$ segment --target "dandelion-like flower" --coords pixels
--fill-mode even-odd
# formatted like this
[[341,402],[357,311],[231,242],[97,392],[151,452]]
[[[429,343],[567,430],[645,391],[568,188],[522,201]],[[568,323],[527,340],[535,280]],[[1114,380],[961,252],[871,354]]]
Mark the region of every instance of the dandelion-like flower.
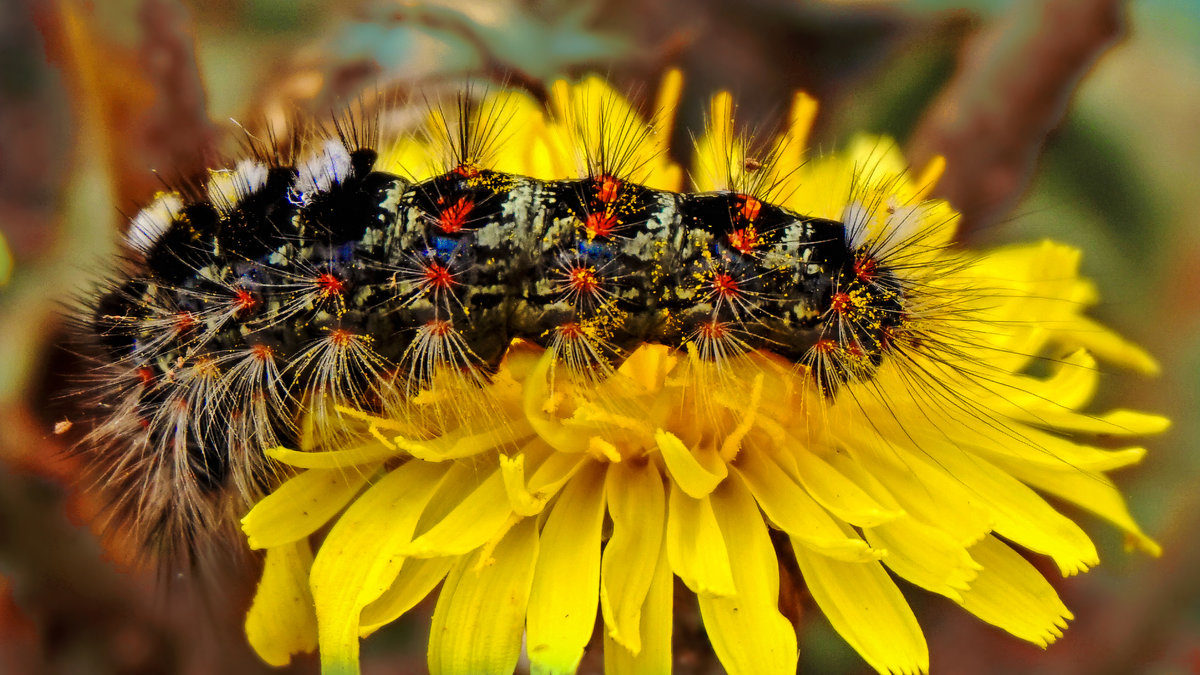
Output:
[[[845,223],[861,286],[834,289],[822,339],[792,359],[749,345],[730,324],[707,324],[680,347],[645,343],[608,368],[579,368],[592,359],[568,331],[548,349],[515,340],[495,374],[472,376],[450,360],[378,414],[339,408],[346,429],[323,447],[267,451],[297,472],[255,506],[242,522],[252,548],[267,550],[264,573],[245,627],[252,645],[269,664],[284,664],[292,653],[319,648],[324,673],[357,672],[359,639],[407,612],[440,585],[427,654],[431,673],[512,673],[524,646],[535,672],[574,672],[601,616],[606,672],[670,673],[674,576],[694,592],[715,654],[730,673],[793,673],[799,654],[795,629],[779,610],[780,561],[793,559],[812,597],[841,636],[879,672],[914,673],[929,669],[922,629],[893,577],[949,598],[980,619],[1043,647],[1058,638],[1072,616],[1026,554],[1048,556],[1066,576],[1098,563],[1097,551],[1084,531],[1045,500],[1048,494],[1100,515],[1125,532],[1129,545],[1156,555],[1159,547],[1137,527],[1107,472],[1138,462],[1142,448],[1100,449],[1078,440],[1094,434],[1123,437],[1162,431],[1164,418],[1131,411],[1083,413],[1097,385],[1097,359],[1151,374],[1157,368],[1148,355],[1082,314],[1097,295],[1077,273],[1078,252],[1048,241],[979,253],[952,248],[955,215],[947,204],[924,198],[942,169],[938,162],[913,178],[896,150],[880,139],[859,138],[840,154],[807,158],[803,148],[816,103],[798,95],[788,128],[758,157],[731,131],[732,101],[721,94],[714,99],[710,131],[698,141],[691,179],[697,191],[732,189],[809,216]],[[576,174],[584,163],[576,145],[625,148],[642,184],[677,191],[683,173],[662,152],[680,83],[672,75],[658,101],[663,112],[649,123],[598,80],[554,87],[550,113],[515,93],[502,106],[510,137],[492,160],[495,169],[547,180]],[[383,159],[423,179],[444,171],[428,138],[403,141]],[[887,266],[907,295],[897,307],[861,295],[883,283],[874,276],[876,263]],[[736,295],[714,281],[711,302],[738,308]],[[589,105],[620,125],[591,124]],[[733,245],[751,245],[759,233],[739,230]],[[603,326],[579,325],[581,335],[603,336]],[[858,344],[870,324],[877,343]]]

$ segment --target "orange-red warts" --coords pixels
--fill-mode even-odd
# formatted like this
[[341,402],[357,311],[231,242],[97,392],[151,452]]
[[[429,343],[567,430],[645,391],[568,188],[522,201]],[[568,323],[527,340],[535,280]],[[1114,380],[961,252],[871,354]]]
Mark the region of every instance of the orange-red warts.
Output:
[[245,289],[240,289],[236,292],[233,304],[235,311],[239,314],[243,314],[248,312],[253,309],[257,302],[251,292]]
[[250,348],[250,352],[253,358],[260,361],[267,361],[274,358],[274,350],[269,346],[261,344],[257,344]]
[[737,199],[740,204],[739,215],[742,221],[752,223],[761,211],[762,205],[761,201],[752,196],[751,195],[738,195]]
[[712,287],[716,294],[723,298],[730,298],[740,294],[739,284],[733,276],[724,272],[719,272],[714,275],[712,282]]
[[829,339],[822,339],[817,341],[813,347],[814,351],[819,354],[825,355],[833,353],[838,350],[838,344],[835,340]]
[[469,198],[464,196],[459,198],[456,203],[443,210],[438,219],[438,225],[441,230],[446,233],[455,233],[460,231],[464,228],[470,213],[474,207],[474,203]]
[[356,337],[355,334],[350,331],[343,329],[335,329],[329,333],[329,342],[337,347],[344,347],[352,343]]
[[316,278],[314,282],[321,296],[326,298],[341,295],[345,290],[345,283],[332,273],[322,273]]
[[619,222],[619,220],[616,215],[605,212],[596,212],[588,215],[585,221],[585,228],[590,237],[600,236],[605,237],[610,236]]
[[713,321],[703,322],[697,326],[697,333],[700,338],[704,340],[722,340],[729,336],[729,332],[728,323],[714,320]]
[[197,320],[191,312],[184,311],[176,314],[174,324],[175,331],[181,333],[197,325]]
[[191,369],[196,373],[208,376],[216,375],[219,371],[219,367],[215,359],[205,356],[196,359]]
[[454,174],[464,178],[472,178],[478,175],[480,171],[478,167],[472,163],[468,162],[457,165],[452,171]]
[[560,336],[567,339],[576,339],[584,337],[585,333],[583,328],[578,322],[568,322],[557,327],[557,331]]
[[839,292],[832,295],[830,308],[833,312],[839,315],[843,315],[851,308],[851,298],[847,293]]
[[571,268],[568,273],[568,283],[571,289],[578,294],[586,293],[590,295],[596,293],[599,287],[599,280],[592,268],[575,266]]
[[751,225],[745,228],[735,230],[728,235],[729,245],[736,250],[744,254],[748,254],[754,250],[759,244],[759,236],[755,227]]
[[447,289],[455,283],[453,277],[449,271],[448,267],[444,266],[437,262],[433,261],[426,265],[422,271],[423,279],[429,286],[440,289]]
[[450,321],[439,319],[434,319],[426,322],[425,327],[429,335],[439,337],[443,337],[453,332],[453,327]]
[[854,272],[859,279],[865,282],[870,282],[874,277],[877,271],[878,262],[873,258],[866,256],[859,256],[855,258],[854,267]]
[[597,199],[603,203],[610,203],[614,201],[618,198],[622,182],[614,177],[608,175],[604,175],[599,178],[599,184],[597,187]]

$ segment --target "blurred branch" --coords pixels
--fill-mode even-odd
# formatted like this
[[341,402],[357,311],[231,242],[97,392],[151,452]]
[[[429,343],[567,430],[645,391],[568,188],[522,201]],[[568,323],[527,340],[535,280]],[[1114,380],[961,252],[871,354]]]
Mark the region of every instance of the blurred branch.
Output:
[[[40,12],[39,27],[45,38],[48,57],[63,70],[71,97],[77,103],[76,117],[92,116],[109,143],[106,156],[113,168],[115,203],[123,209],[142,205],[162,188],[162,181],[193,181],[205,177],[207,167],[213,162],[217,134],[207,115],[206,97],[196,62],[188,12],[175,0],[142,0],[129,10],[108,9],[108,16],[78,0],[59,0],[47,4],[53,8]],[[117,23],[131,23],[135,37],[131,45],[115,37]],[[169,172],[160,179],[147,168]]]
[[963,215],[962,231],[966,234],[1003,216],[1024,192],[1048,135],[1061,121],[1077,84],[1099,57],[1124,34],[1124,0],[1029,0],[1015,4],[1010,12],[968,40],[961,55],[957,74],[921,120],[910,144],[909,156],[914,166],[922,166],[935,155],[946,157],[949,169],[937,189],[938,196],[948,199]]

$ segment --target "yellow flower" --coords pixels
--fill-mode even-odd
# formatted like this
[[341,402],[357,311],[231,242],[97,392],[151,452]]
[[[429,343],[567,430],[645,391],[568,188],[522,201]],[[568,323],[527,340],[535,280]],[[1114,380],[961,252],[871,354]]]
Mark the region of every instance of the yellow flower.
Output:
[[[928,652],[921,629],[892,575],[949,598],[983,620],[1043,647],[1059,637],[1072,615],[1020,549],[1049,557],[1068,575],[1099,562],[1089,537],[1041,496],[1051,494],[1104,517],[1124,531],[1130,544],[1153,554],[1159,549],[1134,523],[1107,472],[1139,461],[1142,448],[1102,450],[1076,439],[1098,433],[1119,437],[1162,431],[1166,419],[1136,412],[1082,413],[1097,385],[1096,358],[1149,373],[1157,367],[1145,353],[1081,314],[1096,294],[1077,274],[1078,252],[1047,241],[979,254],[950,248],[956,216],[946,204],[923,200],[941,170],[939,162],[912,180],[898,152],[879,139],[858,138],[840,155],[808,159],[803,150],[816,103],[798,95],[788,129],[760,157],[731,131],[732,100],[721,94],[713,102],[711,129],[698,143],[692,179],[698,189],[758,190],[798,213],[846,221],[852,236],[910,275],[921,296],[905,309],[907,330],[877,368],[850,363],[837,392],[820,392],[811,377],[826,357],[815,353],[804,368],[764,352],[701,359],[699,340],[682,351],[651,343],[635,349],[614,372],[595,379],[571,376],[560,353],[515,341],[498,372],[481,385],[445,372],[386,418],[344,411],[361,424],[339,447],[267,452],[299,472],[256,506],[242,522],[252,548],[266,549],[266,567],[245,628],[253,647],[272,665],[319,646],[324,673],[357,673],[359,639],[405,613],[441,584],[427,653],[432,673],[512,673],[524,646],[535,672],[573,673],[601,615],[606,673],[670,673],[674,576],[694,592],[715,653],[730,673],[794,673],[798,650],[795,629],[779,611],[779,552],[784,547],[831,625],[879,672],[914,673],[928,670]],[[570,137],[594,144],[630,143],[591,123],[597,108],[610,120],[637,120],[629,105],[597,79],[554,87],[549,116],[525,96],[512,95],[503,106],[512,135],[491,163],[497,169],[543,178],[572,176],[588,166]],[[670,76],[653,123],[615,125],[636,136],[638,181],[677,190],[683,173],[662,154],[680,82]],[[410,139],[385,157],[423,178],[441,171],[430,144]],[[1042,355],[1049,373],[1032,368]]]

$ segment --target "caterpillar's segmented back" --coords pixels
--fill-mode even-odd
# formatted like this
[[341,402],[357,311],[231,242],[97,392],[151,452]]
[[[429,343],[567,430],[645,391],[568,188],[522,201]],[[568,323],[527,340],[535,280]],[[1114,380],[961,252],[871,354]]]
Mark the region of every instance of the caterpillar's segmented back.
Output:
[[[482,384],[518,338],[555,350],[568,372],[586,378],[604,378],[636,346],[648,342],[694,348],[702,358],[717,363],[754,349],[774,352],[809,372],[815,390],[836,397],[839,381],[868,379],[905,331],[913,287],[893,265],[892,240],[867,241],[854,224],[792,212],[759,195],[733,191],[682,193],[646,187],[611,162],[590,162],[581,176],[548,181],[491,169],[462,143],[445,173],[420,180],[380,170],[374,140],[343,133],[324,136],[294,163],[268,152],[213,175],[206,189],[166,193],[134,219],[128,238],[138,262],[100,296],[84,328],[101,348],[99,420],[85,444],[102,456],[120,509],[147,539],[177,547],[225,516],[231,490],[248,501],[276,482],[262,448],[296,441],[335,415],[339,407],[379,411],[429,389],[440,371],[456,372]],[[465,115],[457,134],[466,139],[473,133]]]

